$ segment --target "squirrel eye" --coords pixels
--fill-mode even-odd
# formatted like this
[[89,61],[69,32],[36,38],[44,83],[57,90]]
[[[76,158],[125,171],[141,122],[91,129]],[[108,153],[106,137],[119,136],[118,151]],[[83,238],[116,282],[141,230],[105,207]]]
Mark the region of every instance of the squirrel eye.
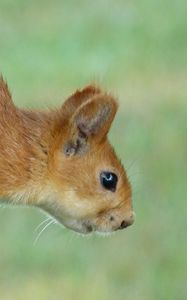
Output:
[[104,188],[113,192],[115,192],[118,179],[117,175],[111,172],[102,172],[100,175],[100,180],[101,184]]

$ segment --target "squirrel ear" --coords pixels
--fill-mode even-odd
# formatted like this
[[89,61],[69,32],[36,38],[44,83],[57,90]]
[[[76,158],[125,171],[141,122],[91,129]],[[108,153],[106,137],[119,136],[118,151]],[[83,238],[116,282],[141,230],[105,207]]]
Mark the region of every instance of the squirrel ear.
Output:
[[118,107],[117,103],[115,99],[109,95],[105,94],[100,94],[95,96],[91,99],[82,104],[76,111],[72,117],[70,121],[70,137],[68,143],[65,144],[64,153],[68,156],[73,155],[77,153],[84,153],[88,148],[93,138],[95,142],[100,142],[104,138],[105,138],[110,128],[112,122],[114,118]]
[[78,90],[67,99],[62,106],[63,116],[67,119],[71,118],[72,116],[78,108],[79,107],[85,102],[94,96],[102,92],[101,91],[98,87],[92,85],[88,85],[90,86],[87,86],[83,89],[82,90]]

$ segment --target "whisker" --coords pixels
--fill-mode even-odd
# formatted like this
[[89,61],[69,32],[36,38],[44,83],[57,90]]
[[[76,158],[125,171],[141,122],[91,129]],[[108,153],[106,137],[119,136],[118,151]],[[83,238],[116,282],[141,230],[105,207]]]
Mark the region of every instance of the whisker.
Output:
[[51,216],[41,222],[34,230],[34,232],[37,232],[41,227],[43,225],[50,220],[52,220],[52,217]]
[[52,224],[56,224],[56,220],[52,219],[50,219],[50,220],[39,233],[35,239],[33,245],[35,246],[37,242],[41,236],[44,231]]
[[127,173],[129,173],[129,172],[133,167],[134,169],[134,165],[135,167],[138,161],[139,163],[139,158],[136,158],[131,161],[126,163],[124,163],[125,167]]

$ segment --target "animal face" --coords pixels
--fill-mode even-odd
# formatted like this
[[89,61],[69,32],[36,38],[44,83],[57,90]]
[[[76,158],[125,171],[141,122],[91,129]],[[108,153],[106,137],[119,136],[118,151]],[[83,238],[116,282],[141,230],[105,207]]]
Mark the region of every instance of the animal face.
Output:
[[[106,141],[98,148],[93,147],[91,151],[83,156],[75,156],[67,158],[61,153],[59,152],[55,160],[55,170],[57,171],[51,173],[53,183],[57,192],[56,195],[56,209],[51,213],[61,222],[66,226],[76,231],[84,233],[88,233],[92,231],[109,232],[127,227],[133,223],[134,217],[131,205],[131,188],[123,168],[119,161],[118,161],[114,152],[109,143]],[[108,182],[107,179],[112,180],[112,184]]]
[[[53,215],[56,219],[67,227],[74,230],[85,234],[93,231],[102,232],[111,232],[116,230],[125,228],[133,223],[134,219],[134,214],[132,210],[132,202],[131,187],[124,169],[117,157],[107,138],[107,134],[117,110],[117,106],[116,102],[112,97],[97,90],[89,87],[87,90],[87,97],[85,96],[86,92],[83,90],[81,99],[81,93],[75,94],[64,104],[63,112],[66,117],[66,122],[63,121],[63,130],[58,129],[55,138],[56,143],[53,144],[49,159],[49,171],[48,176],[53,192],[53,201],[48,203],[44,208]],[[76,106],[79,101],[78,108]],[[58,127],[60,123],[58,120]]]

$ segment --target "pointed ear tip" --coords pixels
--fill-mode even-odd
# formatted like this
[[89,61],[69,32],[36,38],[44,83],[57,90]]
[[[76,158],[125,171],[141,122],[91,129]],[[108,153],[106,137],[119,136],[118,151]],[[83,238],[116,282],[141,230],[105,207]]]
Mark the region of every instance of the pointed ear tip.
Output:
[[96,94],[101,93],[101,90],[99,86],[95,84],[89,84],[85,86],[81,91],[82,92],[84,92]]
[[96,107],[98,105],[104,106],[108,106],[115,114],[117,112],[118,108],[118,102],[116,98],[112,95],[108,93],[98,93],[100,94],[96,94],[84,103],[85,104],[81,106],[87,107],[86,106],[88,107],[93,104],[95,103]]

